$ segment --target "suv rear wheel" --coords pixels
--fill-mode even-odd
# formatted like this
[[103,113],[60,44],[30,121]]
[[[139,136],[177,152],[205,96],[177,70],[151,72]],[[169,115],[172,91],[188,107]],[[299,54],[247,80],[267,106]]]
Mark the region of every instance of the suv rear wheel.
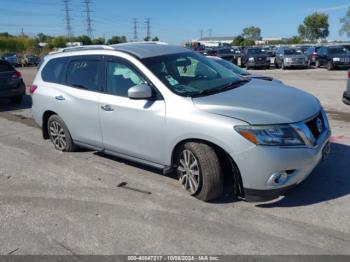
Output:
[[201,200],[208,201],[213,200],[219,197],[223,194],[223,174],[218,157],[214,149],[206,144],[200,143],[189,142],[182,145],[178,152],[176,161],[177,167],[177,173],[179,181],[186,190],[193,196]]
[[57,150],[67,152],[71,152],[75,150],[75,146],[72,139],[68,129],[62,119],[57,115],[53,115],[49,118],[48,123],[48,131],[51,142],[52,142]]

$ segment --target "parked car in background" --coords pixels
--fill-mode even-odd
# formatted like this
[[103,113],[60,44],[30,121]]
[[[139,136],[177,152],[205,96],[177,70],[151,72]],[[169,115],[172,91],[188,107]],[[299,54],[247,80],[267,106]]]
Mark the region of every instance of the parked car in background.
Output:
[[213,49],[211,53],[212,56],[216,56],[234,63],[237,64],[238,58],[240,55],[240,51],[237,49],[236,49],[229,47],[218,47],[220,48]]
[[295,67],[295,68],[299,67],[300,68],[306,68],[308,67],[308,63],[306,55],[305,55],[299,50],[295,48],[285,47],[281,47],[277,49],[276,54],[275,61],[274,63],[276,68],[281,68],[283,69]]
[[308,66],[310,67],[315,64],[317,58],[317,54],[318,50],[322,47],[320,46],[314,46],[310,47],[306,50],[305,55],[307,56],[308,62]]
[[246,67],[247,69],[252,68],[258,68],[256,67],[263,68],[270,68],[270,64],[271,60],[269,56],[266,54],[265,50],[259,47],[249,47],[244,49],[244,51],[241,56],[241,65]]
[[[43,137],[51,140],[56,149],[62,151],[74,151],[76,145],[87,147],[161,169],[166,173],[173,170],[177,175],[179,182],[189,194],[202,200],[209,201],[222,196],[226,180],[232,185],[239,196],[248,200],[269,199],[277,197],[303,181],[329,152],[330,129],[326,114],[318,100],[312,95],[298,89],[267,81],[243,78],[197,53],[178,46],[129,43],[109,46],[77,48],[54,53],[45,57],[30,89],[33,101],[32,113],[36,122],[42,129]],[[227,180],[225,174],[232,179]]]
[[226,60],[222,59],[218,57],[212,56],[207,56],[209,59],[214,61],[218,63],[226,68],[230,70],[234,73],[239,75],[243,77],[250,78],[258,79],[262,80],[278,82],[278,83],[282,83],[282,81],[274,79],[274,78],[267,76],[260,75],[256,74],[252,74],[236,65]]
[[346,91],[344,91],[343,96],[343,102],[348,105],[350,105],[350,68],[348,71],[348,75],[347,84]]
[[17,104],[21,103],[22,99],[25,94],[25,85],[22,78],[21,74],[8,62],[4,60],[0,60],[0,98],[7,98],[11,99],[12,103]]
[[312,46],[306,45],[299,45],[301,46],[296,46],[296,49],[299,50],[304,54],[306,54],[306,51]]
[[341,46],[324,46],[319,49],[318,54],[316,60],[316,67],[326,66],[328,70],[332,70],[336,68],[350,68],[350,53],[345,47]]
[[17,54],[13,53],[4,53],[6,54],[2,55],[2,59],[10,63],[11,65],[16,67],[21,66],[21,60],[19,56]]
[[40,58],[38,56],[34,55],[24,55],[21,62],[22,64],[22,66],[37,66],[39,64],[40,60]]

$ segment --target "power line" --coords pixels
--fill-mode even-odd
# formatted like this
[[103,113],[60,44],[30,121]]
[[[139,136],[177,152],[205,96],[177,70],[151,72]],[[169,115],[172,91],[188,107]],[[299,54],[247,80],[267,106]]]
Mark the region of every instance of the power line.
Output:
[[137,18],[134,18],[133,21],[133,39],[136,43],[138,40],[138,32],[137,28],[138,22]]
[[150,24],[151,18],[146,18],[145,21],[146,26],[146,30],[147,34],[146,32],[146,37],[147,41],[151,41],[151,26]]
[[64,5],[65,18],[64,19],[66,26],[66,31],[68,39],[71,39],[73,37],[73,33],[71,24],[71,20],[70,13],[71,9],[69,7],[71,0],[62,0]]
[[83,2],[81,3],[85,4],[85,9],[86,10],[82,11],[86,13],[86,28],[87,34],[92,40],[93,36],[92,21],[91,17],[91,13],[92,11],[90,6],[91,2],[90,0],[83,0]]

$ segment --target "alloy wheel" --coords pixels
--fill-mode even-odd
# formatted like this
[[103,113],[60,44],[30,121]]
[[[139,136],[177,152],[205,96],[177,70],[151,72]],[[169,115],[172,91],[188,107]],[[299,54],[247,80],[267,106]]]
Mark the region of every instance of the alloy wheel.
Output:
[[180,156],[177,171],[179,179],[180,182],[187,191],[192,195],[193,195],[198,192],[200,181],[200,171],[198,161],[194,154],[189,150],[185,149],[187,150],[183,150]]
[[63,128],[60,123],[56,121],[52,121],[51,123],[50,121],[49,130],[51,139],[53,143],[56,148],[57,149],[62,151],[66,149],[67,145],[66,137],[65,132]]

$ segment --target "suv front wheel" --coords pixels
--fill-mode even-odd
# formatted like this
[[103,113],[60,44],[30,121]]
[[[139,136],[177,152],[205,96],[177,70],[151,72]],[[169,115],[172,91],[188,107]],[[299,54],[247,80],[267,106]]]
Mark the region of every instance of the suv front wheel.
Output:
[[71,152],[75,150],[75,146],[72,139],[69,131],[62,119],[57,115],[52,115],[49,119],[47,125],[49,136],[51,141],[54,145],[57,150],[65,152]]
[[200,143],[189,142],[182,145],[178,152],[176,161],[177,167],[177,173],[179,181],[186,190],[193,196],[201,200],[208,201],[213,200],[219,197],[223,194],[223,176],[222,171],[218,157],[214,149],[206,144]]

